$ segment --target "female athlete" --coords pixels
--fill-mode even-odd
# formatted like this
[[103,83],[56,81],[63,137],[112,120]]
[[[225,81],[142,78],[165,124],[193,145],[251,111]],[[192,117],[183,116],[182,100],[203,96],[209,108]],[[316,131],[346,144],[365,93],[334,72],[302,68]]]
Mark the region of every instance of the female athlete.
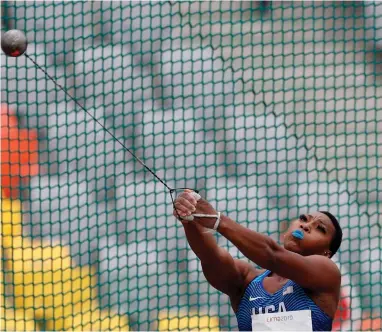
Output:
[[[189,245],[200,260],[204,274],[208,282],[215,288],[229,296],[232,307],[236,315],[239,329],[257,331],[264,330],[327,331],[332,329],[332,323],[339,301],[341,274],[335,263],[330,258],[337,252],[342,240],[342,230],[336,218],[331,213],[324,211],[304,214],[292,222],[284,238],[284,245],[281,246],[269,237],[246,228],[218,212],[205,200],[190,190],[185,190],[174,202],[174,215],[182,222]],[[259,269],[251,264],[234,258],[225,250],[218,246],[213,235],[205,229],[214,229],[231,242],[250,260],[264,269]]]

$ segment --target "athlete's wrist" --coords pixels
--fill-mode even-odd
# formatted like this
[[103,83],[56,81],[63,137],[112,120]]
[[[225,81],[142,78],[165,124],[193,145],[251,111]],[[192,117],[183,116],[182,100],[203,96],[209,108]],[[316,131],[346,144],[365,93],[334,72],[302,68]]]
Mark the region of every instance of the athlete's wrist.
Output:
[[195,227],[195,225],[194,227],[195,223],[191,221],[180,219],[179,220],[181,224],[182,224],[184,228]]
[[224,215],[225,214],[221,214],[220,217],[220,222],[218,227],[216,231],[223,235],[228,230],[230,225],[233,221],[229,217]]

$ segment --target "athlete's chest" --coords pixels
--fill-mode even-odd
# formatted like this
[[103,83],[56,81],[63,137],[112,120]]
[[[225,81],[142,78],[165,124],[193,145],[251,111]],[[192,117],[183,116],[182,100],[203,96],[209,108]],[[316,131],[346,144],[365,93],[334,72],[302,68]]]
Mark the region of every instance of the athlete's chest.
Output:
[[279,290],[283,289],[286,284],[291,283],[291,281],[287,279],[281,279],[276,277],[272,277],[268,276],[261,281],[262,283],[262,285],[265,291],[270,294],[276,294]]
[[270,313],[279,312],[283,312],[291,310],[295,310],[296,304],[298,302],[298,310],[304,307],[303,303],[306,297],[305,293],[302,290],[297,284],[290,280],[282,278],[278,276],[270,276],[271,272],[267,271],[256,278],[248,285],[239,305],[239,314],[244,316],[254,314]]
[[242,300],[242,305],[248,309],[250,309],[250,314],[261,314],[266,313],[285,312],[289,310],[293,310],[293,303],[295,302],[296,298],[300,296],[299,291],[292,282],[288,282],[279,289],[275,289],[274,293],[270,293],[262,287],[256,287],[256,285],[246,293],[246,296]]

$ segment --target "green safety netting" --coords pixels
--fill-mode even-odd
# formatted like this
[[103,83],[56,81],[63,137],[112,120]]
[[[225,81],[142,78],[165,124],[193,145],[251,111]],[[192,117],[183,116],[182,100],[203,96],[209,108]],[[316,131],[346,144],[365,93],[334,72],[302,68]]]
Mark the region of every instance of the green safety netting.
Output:
[[[2,29],[22,29],[29,39],[28,54],[49,72],[79,102],[172,187],[197,188],[213,204],[241,224],[279,240],[287,222],[302,212],[327,209],[338,217],[344,231],[344,241],[335,259],[343,274],[340,305],[334,329],[359,329],[381,317],[381,206],[382,104],[381,69],[382,5],[376,2],[137,2],[20,2],[2,1]],[[172,216],[171,198],[165,187],[144,170],[128,153],[25,57],[7,58],[1,54],[2,116],[2,277],[2,329],[78,330],[237,329],[236,320],[227,298],[207,284],[198,261],[187,244],[182,227]],[[215,237],[235,257],[245,259],[237,249],[220,236]],[[19,139],[16,145],[8,144],[13,136]],[[8,159],[3,154],[6,149],[15,157]]]

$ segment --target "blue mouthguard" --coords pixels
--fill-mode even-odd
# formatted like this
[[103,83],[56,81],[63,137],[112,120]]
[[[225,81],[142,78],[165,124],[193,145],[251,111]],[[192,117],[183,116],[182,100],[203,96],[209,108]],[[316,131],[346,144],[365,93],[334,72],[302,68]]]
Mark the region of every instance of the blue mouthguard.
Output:
[[299,230],[296,230],[292,232],[292,235],[296,238],[302,240],[304,238],[304,234],[303,231]]

